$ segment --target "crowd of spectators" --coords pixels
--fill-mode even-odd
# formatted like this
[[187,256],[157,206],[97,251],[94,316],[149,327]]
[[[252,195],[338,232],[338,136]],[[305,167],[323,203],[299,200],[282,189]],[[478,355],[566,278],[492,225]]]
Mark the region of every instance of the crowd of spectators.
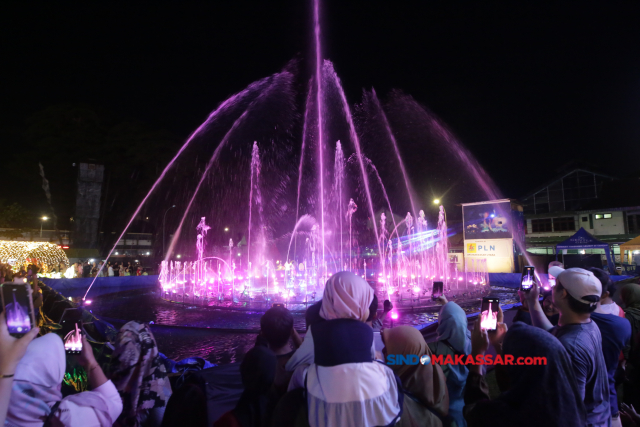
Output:
[[[322,300],[307,309],[304,339],[295,331],[292,313],[282,305],[267,309],[260,321],[261,330],[252,349],[245,356],[239,368],[244,391],[233,409],[214,421],[207,418],[207,396],[192,384],[185,384],[173,392],[149,325],[132,322],[125,324],[111,344],[114,349],[108,368],[103,369],[96,361],[87,338],[77,361],[86,373],[90,390],[64,397],[59,390],[66,368],[63,342],[55,333],[36,338],[37,328],[19,340],[8,334],[4,316],[0,316],[0,421],[6,426],[213,426],[217,427],[360,426],[633,426],[640,426],[640,417],[635,410],[640,403],[640,284],[627,283],[619,290],[603,270],[552,267],[558,285],[542,294],[538,285],[520,295],[523,303],[509,328],[500,309],[496,331],[481,329],[479,319],[469,326],[463,308],[443,298],[434,342],[427,343],[419,330],[407,325],[382,328],[391,304],[386,300],[380,317],[375,291],[360,277],[349,272],[336,273],[327,282]],[[489,393],[488,367],[477,362],[487,355],[513,356],[513,364],[497,364],[493,369],[499,392]],[[391,356],[419,357],[420,363],[387,363]],[[531,358],[545,362],[528,365],[519,361]],[[620,294],[620,306],[611,297]],[[436,364],[435,359],[455,361]]]

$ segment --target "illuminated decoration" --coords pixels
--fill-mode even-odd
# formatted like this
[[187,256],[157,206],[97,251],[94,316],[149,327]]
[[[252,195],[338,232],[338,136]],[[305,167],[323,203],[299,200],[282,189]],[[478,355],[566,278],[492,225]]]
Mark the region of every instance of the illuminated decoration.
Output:
[[69,265],[69,261],[64,251],[58,245],[45,242],[2,241],[0,241],[0,262],[5,263],[9,263],[14,271],[18,271],[22,267],[26,267],[30,264],[36,264],[41,267],[41,273],[45,274],[49,273],[61,263]]

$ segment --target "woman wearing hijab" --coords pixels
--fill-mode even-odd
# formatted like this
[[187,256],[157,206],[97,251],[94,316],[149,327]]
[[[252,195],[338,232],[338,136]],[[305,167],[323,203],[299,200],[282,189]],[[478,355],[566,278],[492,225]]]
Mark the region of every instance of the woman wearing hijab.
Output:
[[631,338],[629,346],[624,349],[623,353],[626,360],[624,391],[624,402],[638,408],[640,407],[640,285],[633,283],[628,283],[621,288],[620,293],[620,297],[626,317],[631,322]]
[[280,427],[299,426],[322,427],[349,426],[371,427],[396,425],[401,416],[404,397],[399,381],[389,367],[373,359],[371,352],[373,341],[373,329],[364,322],[354,319],[333,319],[312,326],[315,332],[314,361],[303,373],[303,388],[289,391],[280,401],[275,411],[272,425]]
[[[400,393],[394,372],[384,364],[374,361],[373,330],[366,322],[373,297],[373,290],[361,277],[349,272],[338,272],[329,279],[325,287],[320,315],[325,320],[311,326],[299,351],[307,344],[312,352],[299,358],[299,364],[290,383],[289,392],[281,400],[289,406],[283,409],[281,405],[276,410],[277,414],[306,413],[303,421],[312,427],[347,426],[357,426],[366,427],[394,425],[400,417],[404,394]],[[296,407],[292,402],[290,393],[298,393],[297,388],[306,388],[306,399],[302,400],[300,407]],[[283,426],[288,424],[275,416],[274,425]],[[298,421],[301,417],[289,417]]]
[[[503,427],[501,426],[536,427],[582,427],[586,425],[586,413],[573,372],[572,363],[563,345],[554,337],[542,329],[516,321],[506,334],[502,348],[505,355],[512,355],[516,361],[520,358],[546,358],[546,363],[527,365],[507,364],[506,369],[509,378],[510,388],[494,400],[489,400],[488,387],[481,373],[481,365],[471,365],[465,392],[465,415],[469,426]],[[480,329],[478,320],[473,335],[473,356],[483,355],[489,345],[486,331]]]
[[[391,365],[391,369],[401,379],[405,396],[402,415],[398,427],[427,427],[444,426],[442,419],[446,418],[449,410],[449,400],[445,376],[440,366],[432,363],[422,365],[421,363],[416,365],[401,364]],[[393,328],[382,330],[382,338],[385,345],[382,354],[405,355],[427,356],[431,358],[432,354],[421,333],[413,327],[404,325]]]
[[158,427],[162,422],[167,402],[172,393],[165,367],[160,358],[156,342],[148,325],[131,321],[123,326],[116,337],[115,346],[110,368],[111,379],[121,396],[123,403],[123,412],[116,422],[116,426],[137,427],[141,426]]
[[110,427],[122,412],[122,402],[113,383],[107,379],[93,356],[93,351],[87,340],[83,336],[83,349],[78,361],[86,370],[91,390],[63,398],[60,389],[65,372],[66,360],[63,342],[59,336],[49,333],[32,341],[27,348],[26,354],[19,363],[15,372],[10,404],[5,426],[12,427],[41,427],[45,424],[73,427]]
[[256,346],[247,353],[240,367],[240,371],[244,390],[236,407],[222,416],[219,420],[214,423],[214,427],[268,427],[270,420],[270,415],[275,404],[272,386],[276,375],[277,359],[275,354],[269,349],[263,346]]
[[[437,330],[437,341],[428,345],[433,355],[438,355],[455,357],[455,355],[469,355],[471,350],[470,333],[467,327],[467,318],[463,309],[454,302],[447,302],[441,309],[439,317],[439,324]],[[458,427],[467,426],[463,415],[464,399],[464,389],[469,371],[465,365],[443,365],[442,369],[446,379],[449,397],[449,414]]]
[[[363,322],[367,321],[369,314],[369,308],[373,299],[374,291],[364,279],[350,272],[343,271],[337,273],[330,277],[325,286],[322,302],[319,313],[320,317],[324,320],[341,319],[353,319]],[[301,370],[295,370],[299,367],[303,368],[314,362],[314,345],[312,331],[313,327],[309,326],[302,345],[295,352],[285,366],[286,371],[295,371],[288,390],[304,386],[301,382]]]

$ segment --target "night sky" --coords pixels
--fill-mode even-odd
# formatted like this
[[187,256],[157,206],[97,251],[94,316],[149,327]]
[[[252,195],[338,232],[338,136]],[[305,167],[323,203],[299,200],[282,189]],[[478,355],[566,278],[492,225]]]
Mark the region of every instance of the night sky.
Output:
[[[508,197],[520,197],[554,177],[563,165],[576,160],[609,174],[623,176],[640,170],[640,2],[473,2],[415,1],[397,2],[326,0],[322,4],[324,57],[333,60],[351,103],[359,102],[362,89],[374,87],[381,96],[396,88],[405,91],[442,118],[483,165]],[[0,82],[0,139],[13,165],[31,167],[35,159],[12,154],[29,117],[53,104],[80,103],[143,122],[152,128],[168,130],[183,141],[222,100],[258,79],[278,71],[296,56],[309,74],[313,65],[311,3],[300,1],[177,2],[3,2],[0,6],[0,31],[2,42],[2,78]]]

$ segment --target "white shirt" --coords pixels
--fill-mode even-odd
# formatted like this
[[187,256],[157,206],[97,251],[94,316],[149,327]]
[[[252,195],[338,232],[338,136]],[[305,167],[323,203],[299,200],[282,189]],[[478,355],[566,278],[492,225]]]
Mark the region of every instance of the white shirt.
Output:
[[[109,427],[107,426],[101,426],[96,415],[94,410],[88,406],[79,406],[72,402],[63,400],[59,407],[62,411],[60,413],[60,419],[65,427]],[[107,405],[109,414],[114,423],[122,412],[123,406],[122,400],[114,384],[110,380],[95,389],[82,393],[97,393],[103,398]]]

